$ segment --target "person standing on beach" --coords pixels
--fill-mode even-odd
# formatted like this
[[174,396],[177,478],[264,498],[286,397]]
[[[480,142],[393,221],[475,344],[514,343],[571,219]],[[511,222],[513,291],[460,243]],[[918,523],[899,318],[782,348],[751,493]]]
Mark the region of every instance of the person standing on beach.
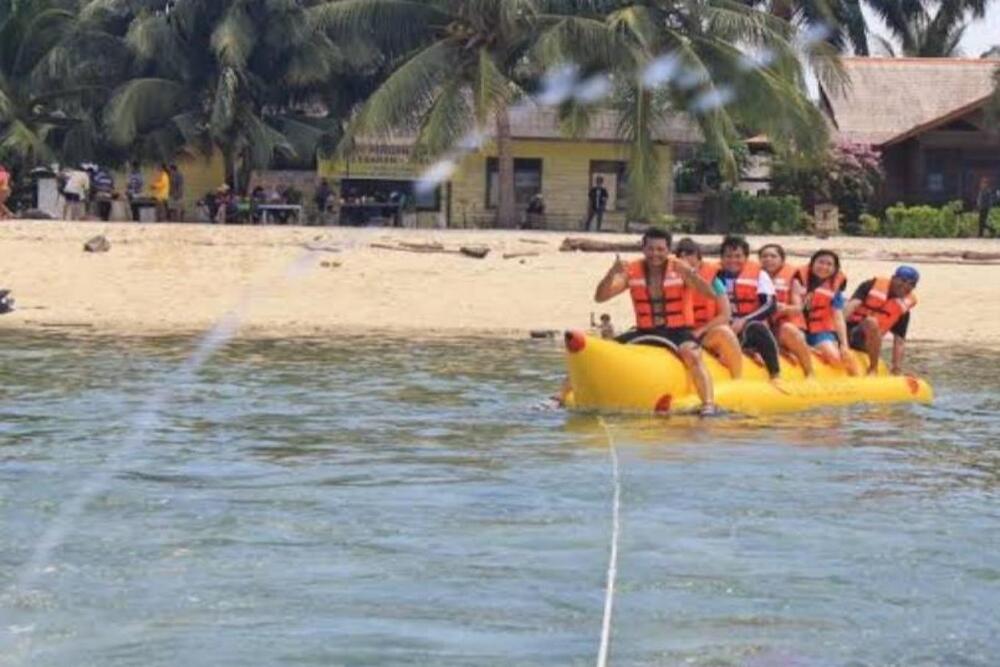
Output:
[[96,172],[92,180],[94,195],[98,216],[104,221],[108,221],[110,217],[114,195],[114,180],[110,172],[105,167],[99,167]]
[[598,176],[593,187],[590,188],[588,195],[588,217],[585,224],[585,230],[590,231],[591,227],[591,223],[596,217],[596,226],[595,231],[601,231],[601,227],[609,196],[608,190],[604,187],[604,177]]
[[91,184],[89,173],[82,169],[70,169],[65,172],[66,181],[63,191],[64,200],[63,219],[82,217],[86,214],[86,205],[88,201]]
[[711,287],[689,264],[670,255],[671,235],[667,231],[651,227],[642,238],[643,259],[626,262],[617,257],[614,263],[597,287],[594,301],[602,303],[626,291],[630,292],[636,317],[636,327],[615,338],[620,343],[641,344],[665,348],[675,353],[685,365],[695,385],[702,402],[701,414],[705,417],[716,413],[712,380],[704,364],[700,347],[692,331],[694,318],[692,295],[695,291],[710,298],[714,295]]
[[126,194],[130,204],[133,220],[139,222],[139,217],[138,205],[135,200],[141,197],[144,187],[144,179],[139,162],[133,161],[131,164],[131,170],[127,177]]
[[891,366],[891,373],[901,374],[905,351],[905,340],[910,319],[910,311],[918,304],[914,291],[920,277],[916,269],[909,266],[899,266],[891,278],[874,278],[861,283],[844,309],[844,316],[847,321],[847,334],[851,348],[868,353],[869,359],[868,374],[877,374],[883,337],[891,332],[894,339]]
[[183,202],[185,191],[185,181],[182,173],[176,164],[171,164],[169,168],[169,195],[168,218],[178,222],[183,222],[184,218],[184,209]]
[[0,220],[13,217],[13,212],[6,206],[12,191],[11,184],[11,177],[10,173],[3,164],[0,164]]
[[166,221],[168,217],[168,203],[171,185],[170,180],[169,169],[166,164],[161,164],[150,186],[152,196],[155,201],[157,221]]
[[986,177],[982,177],[980,181],[976,204],[979,215],[978,236],[981,238],[986,236],[987,231],[991,231],[995,235],[996,231],[991,229],[989,222],[989,217],[991,209],[994,203],[994,194],[990,187],[990,180]]

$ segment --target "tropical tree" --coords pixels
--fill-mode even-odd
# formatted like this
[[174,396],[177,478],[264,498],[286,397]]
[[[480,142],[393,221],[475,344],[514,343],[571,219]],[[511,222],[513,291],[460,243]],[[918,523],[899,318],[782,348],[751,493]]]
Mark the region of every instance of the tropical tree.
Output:
[[123,43],[94,25],[79,19],[75,0],[0,0],[0,154],[27,164],[58,159],[72,161],[94,158],[100,144],[100,126],[94,120],[95,113],[109,92],[108,84],[121,74],[126,55]]
[[436,157],[457,145],[469,132],[494,130],[498,156],[498,226],[514,226],[517,220],[509,107],[526,95],[525,83],[530,71],[529,57],[542,25],[540,20],[548,3],[534,0],[432,0],[417,2],[410,0],[343,0],[318,7],[325,26],[340,35],[369,34],[382,52],[394,63],[393,71],[353,118],[342,150],[350,150],[350,141],[361,135],[383,135],[402,128],[416,130],[418,151]]
[[245,187],[250,169],[267,167],[276,156],[311,160],[317,147],[332,142],[341,128],[336,112],[348,109],[356,102],[351,96],[364,90],[348,73],[372,73],[378,55],[358,39],[335,43],[328,36],[315,10],[324,3],[295,0],[198,0],[141,2],[139,8],[127,0],[93,0],[84,11],[86,15],[115,17],[126,14],[124,39],[136,60],[131,77],[113,95],[103,113],[110,143],[142,158],[161,160],[194,147],[206,152],[216,147],[225,159],[227,179],[239,188]]
[[985,14],[988,0],[954,0],[932,4],[929,0],[880,0],[869,4],[885,23],[898,48],[893,42],[882,37],[876,37],[876,42],[887,55],[911,57],[952,57],[961,55],[959,45],[970,20],[982,18]]
[[902,22],[891,27],[893,36],[898,42],[898,48],[891,40],[881,36],[876,36],[876,42],[885,54],[892,57],[954,57],[962,55],[959,46],[968,24],[964,18],[957,19],[945,12],[943,5],[933,17],[924,7],[917,13],[904,17]]
[[730,181],[738,177],[737,161],[732,149],[742,135],[765,133],[780,154],[821,155],[827,144],[827,130],[821,114],[807,97],[802,56],[809,60],[820,77],[831,85],[842,83],[842,73],[833,47],[822,40],[803,45],[796,44],[797,29],[791,23],[770,13],[730,0],[644,0],[618,3],[611,11],[567,17],[547,32],[540,48],[557,50],[568,61],[582,63],[585,68],[610,70],[620,89],[617,99],[622,134],[630,140],[629,191],[636,194],[632,216],[647,218],[654,214],[662,197],[659,190],[661,168],[652,142],[661,123],[681,112],[689,114],[699,125],[709,151],[719,158],[722,175]]
[[[383,51],[397,63],[393,73],[360,110],[351,123],[349,135],[384,134],[404,127],[416,131],[418,145],[434,156],[448,151],[472,130],[490,128],[495,134],[499,165],[499,203],[497,221],[502,227],[514,224],[513,163],[510,147],[509,108],[538,88],[544,73],[559,64],[574,66],[584,78],[605,75],[615,94],[611,104],[618,112],[621,136],[630,143],[629,177],[631,216],[650,218],[663,198],[655,140],[658,125],[669,117],[692,110],[708,142],[722,158],[724,172],[730,179],[736,176],[735,160],[729,147],[744,128],[769,132],[779,145],[801,151],[819,151],[827,138],[822,117],[806,96],[800,52],[792,42],[796,32],[790,22],[731,0],[562,1],[524,0],[345,0],[323,6],[326,25],[339,34],[372,34]],[[560,109],[568,129],[583,133],[596,106],[561,100]],[[819,43],[809,51],[823,77],[836,78],[838,71],[832,48]],[[678,75],[651,86],[640,85],[645,71],[666,57]],[[752,65],[754,49],[767,53],[766,62]]]

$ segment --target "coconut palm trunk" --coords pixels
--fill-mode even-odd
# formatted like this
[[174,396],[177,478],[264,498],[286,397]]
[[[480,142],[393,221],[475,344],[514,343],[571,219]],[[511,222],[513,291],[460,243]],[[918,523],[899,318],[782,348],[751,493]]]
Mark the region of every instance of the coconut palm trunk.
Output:
[[509,112],[507,106],[501,105],[496,112],[496,138],[498,154],[498,203],[496,225],[501,228],[515,228],[518,224],[515,194],[514,162]]

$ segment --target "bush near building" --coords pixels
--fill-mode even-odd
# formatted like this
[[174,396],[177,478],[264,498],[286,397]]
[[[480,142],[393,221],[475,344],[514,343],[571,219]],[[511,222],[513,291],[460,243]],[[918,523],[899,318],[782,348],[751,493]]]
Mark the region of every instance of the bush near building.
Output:
[[[865,214],[860,217],[860,230],[863,235],[905,238],[968,238],[978,236],[978,212],[965,212],[962,201],[954,201],[941,207],[922,205],[909,207],[899,203],[886,209],[884,220]],[[994,208],[990,214],[989,223],[995,229],[1000,229],[1000,209]]]
[[734,232],[754,234],[787,234],[805,231],[807,218],[804,214],[798,198],[794,196],[757,196],[737,191],[729,193],[726,205],[726,211],[730,230]]

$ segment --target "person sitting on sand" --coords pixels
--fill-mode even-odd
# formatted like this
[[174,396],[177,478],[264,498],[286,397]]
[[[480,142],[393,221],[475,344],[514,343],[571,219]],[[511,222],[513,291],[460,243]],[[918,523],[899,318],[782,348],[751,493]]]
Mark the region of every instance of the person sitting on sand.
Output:
[[715,263],[703,260],[701,248],[693,239],[684,238],[677,243],[675,251],[678,258],[689,263],[712,287],[715,297],[710,299],[697,292],[692,295],[694,311],[694,333],[702,347],[717,357],[729,371],[733,379],[740,379],[742,375],[743,356],[739,341],[729,324],[731,317],[731,309],[724,285],[718,277],[719,266]]
[[802,311],[801,295],[792,289],[793,278],[799,269],[786,262],[785,248],[778,244],[770,243],[761,247],[758,252],[761,266],[771,278],[775,289],[775,309],[770,318],[771,331],[776,336],[780,346],[794,356],[802,367],[806,377],[814,377],[814,371],[811,352],[805,336],[806,323]]
[[777,378],[780,372],[778,344],[774,337],[768,324],[769,319],[775,308],[775,289],[771,276],[757,264],[749,260],[749,243],[741,236],[726,236],[721,245],[721,268],[719,276],[725,286],[733,313],[733,318],[730,325],[739,338],[742,348],[749,353],[760,356],[772,380]]
[[839,255],[831,250],[821,249],[813,254],[808,265],[800,269],[793,277],[792,289],[796,295],[796,301],[802,304],[804,320],[806,325],[806,341],[826,363],[836,366],[843,366],[851,376],[859,374],[854,357],[850,350],[845,318],[843,311],[846,301],[843,291],[847,284],[847,277],[841,272]]
[[844,309],[849,343],[852,348],[866,352],[869,357],[868,374],[877,373],[883,337],[889,333],[893,333],[893,346],[891,368],[892,374],[901,374],[905,350],[905,341],[910,319],[910,313],[918,302],[914,291],[920,277],[916,269],[909,266],[899,266],[892,278],[878,277],[861,283]]
[[701,414],[710,416],[715,410],[712,381],[702,360],[701,351],[693,332],[693,307],[691,295],[696,291],[708,297],[714,296],[711,287],[688,263],[680,261],[670,255],[671,235],[665,230],[651,227],[642,238],[643,259],[625,263],[619,256],[598,285],[595,294],[595,301],[602,303],[628,290],[632,299],[636,320],[635,328],[617,337],[618,342],[664,347],[676,353],[690,373],[702,402]]

